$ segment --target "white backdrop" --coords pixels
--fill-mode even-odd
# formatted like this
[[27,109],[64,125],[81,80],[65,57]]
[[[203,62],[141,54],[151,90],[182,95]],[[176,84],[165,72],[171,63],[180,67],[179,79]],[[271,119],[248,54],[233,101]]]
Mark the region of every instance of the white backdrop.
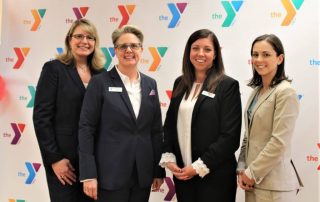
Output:
[[[2,21],[0,53],[0,160],[1,164],[0,179],[0,201],[19,202],[36,202],[49,201],[44,170],[32,122],[33,101],[37,82],[43,63],[50,60],[64,48],[64,37],[72,22],[78,18],[83,17],[90,19],[97,26],[101,40],[101,47],[107,58],[106,69],[116,63],[112,46],[111,34],[114,29],[123,24],[134,24],[140,27],[145,35],[144,50],[139,69],[157,80],[160,93],[163,119],[170,101],[169,96],[174,80],[181,72],[182,57],[186,41],[190,34],[198,29],[207,28],[215,32],[220,41],[227,74],[240,81],[243,106],[252,90],[245,85],[251,76],[251,68],[249,64],[251,43],[256,36],[267,33],[273,33],[279,36],[284,44],[286,55],[286,72],[293,81],[293,85],[299,94],[301,110],[297,123],[294,139],[293,159],[302,177],[305,187],[297,196],[297,202],[319,202],[319,196],[320,151],[319,118],[319,97],[320,93],[319,68],[320,63],[319,52],[319,14],[320,8],[318,0],[243,0],[234,1],[226,0],[192,0],[172,1],[138,0],[133,1],[115,0],[55,0],[2,0]],[[150,202],[175,201],[174,187],[169,176],[159,192],[151,194]],[[238,190],[237,202],[244,202],[244,191]]]

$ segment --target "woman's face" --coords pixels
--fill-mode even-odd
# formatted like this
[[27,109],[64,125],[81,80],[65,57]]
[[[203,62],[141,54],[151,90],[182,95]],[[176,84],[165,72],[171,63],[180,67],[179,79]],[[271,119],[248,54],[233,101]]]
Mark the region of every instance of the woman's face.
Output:
[[120,36],[115,45],[115,52],[118,59],[119,65],[125,67],[132,67],[136,68],[140,60],[143,49],[140,41],[137,36],[131,33],[125,33]]
[[209,38],[202,38],[195,41],[195,42],[191,44],[190,56],[190,60],[194,67],[196,73],[204,72],[205,73],[212,67],[214,59],[215,59],[215,54],[212,40]]
[[70,38],[69,43],[73,56],[77,59],[81,59],[86,58],[91,54],[92,54],[95,48],[95,38],[88,33],[83,30],[79,25],[74,31]]
[[257,72],[262,78],[267,78],[272,79],[275,75],[276,74],[278,65],[282,63],[283,61],[283,54],[277,56],[277,54],[270,43],[266,41],[259,41],[254,44],[252,51],[252,64],[254,68]]

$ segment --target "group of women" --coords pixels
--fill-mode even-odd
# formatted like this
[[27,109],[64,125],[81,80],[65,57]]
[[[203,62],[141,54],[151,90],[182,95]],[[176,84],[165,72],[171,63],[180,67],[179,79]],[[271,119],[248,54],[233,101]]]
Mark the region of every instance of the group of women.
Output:
[[226,75],[219,42],[217,37],[212,31],[205,29],[198,30],[191,34],[185,46],[182,64],[182,74],[174,81],[172,98],[162,127],[161,113],[157,85],[155,80],[140,72],[138,67],[143,49],[144,34],[136,26],[126,25],[117,29],[111,34],[118,63],[109,71],[105,71],[103,67],[105,60],[99,48],[99,39],[96,28],[89,20],[79,19],[73,23],[65,39],[65,52],[52,61],[45,63],[38,82],[33,117],[35,130],[45,167],[51,202],[103,201],[110,202],[145,202],[149,200],[150,190],[159,190],[165,176],[165,168],[172,172],[175,185],[177,200],[181,202],[203,202],[212,201],[235,202],[237,185],[245,191],[246,202],[280,202],[293,201],[302,183],[291,159],[291,143],[296,119],[299,112],[299,105],[296,93],[284,71],[285,55],[282,44],[278,37],[272,34],[268,34],[257,37],[253,42],[251,47],[252,71],[253,75],[248,84],[253,89],[244,111],[245,132],[238,161],[234,155],[240,144],[242,116],[241,100],[238,81]]

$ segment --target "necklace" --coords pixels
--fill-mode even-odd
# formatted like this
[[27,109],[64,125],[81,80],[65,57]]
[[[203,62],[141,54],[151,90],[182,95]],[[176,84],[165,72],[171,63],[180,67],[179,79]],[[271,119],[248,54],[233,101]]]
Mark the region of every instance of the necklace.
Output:
[[82,65],[77,65],[77,68],[84,72],[87,72],[88,67],[89,66],[85,65],[80,66]]

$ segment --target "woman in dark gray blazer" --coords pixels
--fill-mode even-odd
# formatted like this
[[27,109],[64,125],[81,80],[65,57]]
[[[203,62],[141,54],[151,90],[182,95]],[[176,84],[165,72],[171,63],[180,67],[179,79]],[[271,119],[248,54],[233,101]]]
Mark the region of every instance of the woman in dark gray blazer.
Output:
[[182,76],[176,79],[173,89],[173,94],[164,125],[164,152],[160,161],[160,165],[167,168],[173,173],[177,197],[178,201],[187,202],[200,202],[213,201],[234,202],[236,193],[236,161],[234,153],[238,149],[239,145],[241,125],[241,103],[238,82],[224,74],[224,67],[221,54],[220,45],[217,38],[214,33],[207,29],[203,29],[195,32],[189,37],[185,49],[183,60]]
[[57,56],[56,60],[50,61],[44,64],[38,83],[37,87],[33,117],[34,126],[46,172],[47,179],[51,202],[68,202],[91,201],[83,192],[81,185],[77,178],[79,173],[78,164],[78,125],[82,103],[87,84],[92,76],[102,71],[105,60],[103,55],[99,47],[99,40],[95,26],[89,20],[81,19],[74,22],[69,30],[65,39],[65,52],[61,55]]

